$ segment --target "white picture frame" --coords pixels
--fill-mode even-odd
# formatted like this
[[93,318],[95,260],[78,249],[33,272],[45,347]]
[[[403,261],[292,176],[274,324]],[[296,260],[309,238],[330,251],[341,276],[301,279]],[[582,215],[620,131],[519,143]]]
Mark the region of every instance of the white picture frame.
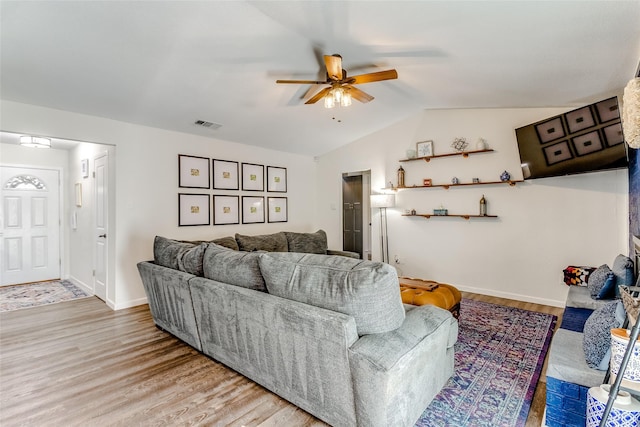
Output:
[[178,226],[189,226],[210,225],[210,194],[196,194],[178,193]]
[[264,165],[253,164],[249,163],[242,163],[242,191],[264,191]]
[[288,221],[288,197],[268,197],[268,215],[267,215],[269,223],[286,222]]
[[429,157],[433,156],[433,143],[432,139],[427,141],[417,142],[416,145],[416,149],[417,157]]
[[81,176],[84,178],[88,178],[89,176],[89,160],[87,159],[82,159],[81,162]]
[[212,160],[213,172],[213,189],[232,190],[239,190],[239,166],[238,162],[224,160],[214,159]]
[[178,154],[179,175],[178,186],[180,188],[189,188],[210,189],[211,185],[210,172],[210,158]]
[[267,166],[267,192],[276,192],[287,193],[287,168],[281,167]]
[[239,224],[239,196],[215,195],[213,197],[213,225]]
[[265,223],[264,201],[264,197],[258,196],[242,196],[242,224]]

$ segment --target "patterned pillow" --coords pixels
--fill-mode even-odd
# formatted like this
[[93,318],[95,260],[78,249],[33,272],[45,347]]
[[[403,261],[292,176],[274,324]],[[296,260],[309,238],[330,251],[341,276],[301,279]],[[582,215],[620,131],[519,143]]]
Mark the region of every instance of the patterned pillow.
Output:
[[587,284],[590,294],[593,299],[602,299],[613,298],[615,295],[615,275],[606,264],[603,264],[594,271],[589,277],[588,284]]
[[614,289],[617,297],[620,295],[618,286],[633,286],[634,278],[634,270],[633,272],[634,265],[633,261],[629,257],[619,254],[615,259],[611,269],[615,277],[614,282]]
[[563,270],[564,276],[564,280],[565,284],[569,286],[573,285],[580,286],[587,286],[589,276],[592,272],[596,270],[596,267],[576,266],[568,266]]
[[610,346],[611,341],[610,330],[613,328],[619,328],[623,324],[625,313],[621,301],[610,303],[595,310],[587,320],[584,325],[583,340],[583,349],[587,363],[592,369],[606,370],[610,359]]

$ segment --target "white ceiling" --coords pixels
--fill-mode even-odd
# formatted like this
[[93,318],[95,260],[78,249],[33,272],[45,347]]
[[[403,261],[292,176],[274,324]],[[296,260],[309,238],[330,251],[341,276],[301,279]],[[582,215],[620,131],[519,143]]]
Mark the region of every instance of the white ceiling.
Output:
[[[580,106],[618,93],[635,74],[640,57],[640,1],[277,1],[1,1],[1,99],[43,106],[308,155],[320,155],[425,109],[450,108]],[[310,86],[276,85],[275,79],[315,79],[323,76],[317,54],[341,53],[348,75],[396,68],[400,79],[358,86],[377,99],[367,104],[355,103],[349,108],[325,109],[322,104],[304,105]],[[222,124],[218,131],[197,127],[192,123],[200,119]]]

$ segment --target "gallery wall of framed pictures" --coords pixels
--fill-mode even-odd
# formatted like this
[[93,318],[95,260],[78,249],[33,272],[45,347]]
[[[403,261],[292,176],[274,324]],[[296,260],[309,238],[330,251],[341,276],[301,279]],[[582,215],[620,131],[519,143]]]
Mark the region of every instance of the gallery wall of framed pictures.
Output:
[[287,193],[287,169],[283,167],[271,166],[220,159],[213,159],[197,156],[178,154],[178,187],[186,192],[178,192],[178,226],[184,226],[246,224],[288,222],[288,197],[280,195],[271,197],[268,193]]

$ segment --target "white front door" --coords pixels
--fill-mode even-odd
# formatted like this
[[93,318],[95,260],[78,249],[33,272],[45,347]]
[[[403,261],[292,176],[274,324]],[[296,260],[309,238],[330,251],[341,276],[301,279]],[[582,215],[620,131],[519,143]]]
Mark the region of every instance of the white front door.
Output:
[[106,153],[94,159],[95,205],[94,209],[95,213],[95,259],[94,290],[95,295],[106,302],[107,300],[107,282],[108,232],[108,157]]
[[0,198],[2,202],[0,210],[0,286],[41,281],[60,278],[60,193],[59,172],[55,170],[1,166],[0,171]]

